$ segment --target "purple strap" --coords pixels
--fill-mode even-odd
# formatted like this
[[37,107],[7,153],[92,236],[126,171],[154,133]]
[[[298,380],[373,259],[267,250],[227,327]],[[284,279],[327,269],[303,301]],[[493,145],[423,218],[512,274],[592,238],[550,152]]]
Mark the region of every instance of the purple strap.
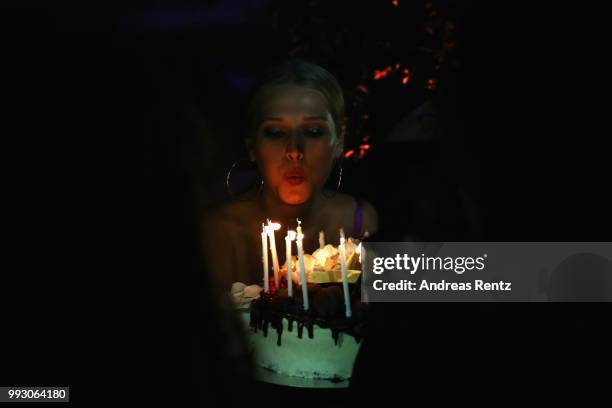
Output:
[[360,238],[361,238],[363,222],[363,203],[360,199],[356,199],[356,207],[354,217],[354,224],[353,237]]

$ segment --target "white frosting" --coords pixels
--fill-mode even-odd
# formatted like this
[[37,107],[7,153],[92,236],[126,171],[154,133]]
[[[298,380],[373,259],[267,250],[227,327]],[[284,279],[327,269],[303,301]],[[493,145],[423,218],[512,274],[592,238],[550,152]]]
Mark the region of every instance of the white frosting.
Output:
[[318,379],[347,379],[351,377],[355,359],[361,343],[357,343],[354,337],[344,333],[339,333],[338,344],[333,341],[331,329],[325,329],[315,325],[313,329],[313,338],[309,338],[307,328],[303,327],[302,338],[298,337],[297,323],[294,322],[292,331],[288,332],[288,321],[283,319],[283,329],[281,339],[281,346],[277,345],[278,335],[276,330],[269,326],[267,336],[263,336],[261,329],[256,332],[249,326],[250,317],[249,313],[242,311],[242,316],[248,335],[249,347],[253,350],[255,364],[280,374],[295,377]]

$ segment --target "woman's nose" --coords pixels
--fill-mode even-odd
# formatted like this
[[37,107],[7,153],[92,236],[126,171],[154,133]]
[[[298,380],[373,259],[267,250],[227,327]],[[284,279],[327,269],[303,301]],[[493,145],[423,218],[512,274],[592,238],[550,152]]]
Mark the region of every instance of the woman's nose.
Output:
[[292,135],[289,139],[287,146],[287,150],[286,157],[291,161],[298,161],[303,159],[303,150],[302,143],[296,135]]

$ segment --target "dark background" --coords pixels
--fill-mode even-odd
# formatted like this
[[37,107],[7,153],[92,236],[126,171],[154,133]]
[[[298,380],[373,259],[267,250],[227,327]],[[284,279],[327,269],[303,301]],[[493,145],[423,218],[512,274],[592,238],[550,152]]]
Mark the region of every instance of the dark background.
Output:
[[[198,196],[202,206],[225,198],[224,177],[232,162],[245,157],[243,142],[244,122],[240,120],[246,101],[247,89],[257,71],[276,59],[294,55],[321,62],[336,74],[345,88],[350,124],[346,150],[359,146],[362,135],[368,135],[371,148],[361,161],[344,160],[343,191],[372,200],[381,215],[381,231],[390,239],[400,239],[408,235],[427,240],[603,240],[610,220],[605,210],[609,204],[604,185],[606,154],[600,98],[605,98],[606,79],[598,57],[596,11],[562,6],[535,8],[507,2],[491,6],[454,1],[435,3],[439,18],[428,18],[424,2],[404,2],[397,8],[389,2],[307,2],[235,1],[135,7],[121,14],[115,46],[122,56],[124,87],[136,92],[134,107],[144,108],[143,120],[153,137],[149,152],[153,155],[174,143],[180,165],[196,178]],[[429,100],[437,106],[437,140],[392,143],[387,140],[393,127],[405,116]],[[456,26],[452,39],[455,43],[436,72],[434,58],[420,48],[440,49],[443,42],[423,33],[423,27],[434,26],[439,37],[449,21]],[[414,72],[407,87],[401,85],[399,75],[372,81],[373,70],[398,63]],[[438,79],[438,87],[433,93],[424,89],[428,78]],[[365,83],[370,94],[361,100],[354,87]],[[357,120],[360,113],[368,113],[368,121]]]
[[[85,385],[77,390],[86,401],[84,389],[100,381],[157,384],[191,384],[192,337],[215,331],[206,312],[207,292],[197,267],[197,209],[224,197],[223,179],[231,163],[245,155],[240,135],[247,87],[255,73],[273,59],[293,54],[322,62],[341,80],[355,114],[367,112],[368,121],[355,121],[348,142],[353,149],[367,132],[371,148],[361,160],[345,160],[344,191],[369,199],[379,209],[382,239],[401,240],[408,236],[430,240],[545,241],[609,241],[610,222],[608,125],[605,26],[599,10],[570,3],[537,6],[515,2],[432,2],[443,20],[428,17],[424,2],[401,2],[396,9],[390,2],[157,1],[124,4],[120,6],[60,4],[52,8],[21,4],[2,13],[6,134],[4,138],[6,232],[9,241],[2,286],[5,316],[12,326],[3,331],[3,379],[5,384]],[[602,362],[606,310],[596,305],[499,305],[493,310],[471,305],[450,310],[442,305],[419,305],[418,323],[405,317],[417,313],[397,307],[380,311],[379,329],[370,350],[399,350],[415,332],[428,334],[410,347],[427,351],[448,347],[444,339],[463,333],[464,350],[512,350],[527,367],[547,344],[554,344],[542,365],[551,368],[582,356],[581,363]],[[428,99],[437,104],[437,141],[392,143],[387,140],[394,125]],[[441,45],[423,33],[424,27],[443,28],[448,21],[456,23],[455,44],[438,71],[430,55],[418,49]],[[372,81],[372,71],[397,63],[416,71],[406,87],[397,76]],[[373,360],[365,371],[390,374],[408,361]],[[360,101],[354,86],[367,80],[369,96]],[[429,78],[439,79],[435,93],[423,87]],[[570,379],[577,374],[564,365]],[[474,364],[468,359],[454,368]]]

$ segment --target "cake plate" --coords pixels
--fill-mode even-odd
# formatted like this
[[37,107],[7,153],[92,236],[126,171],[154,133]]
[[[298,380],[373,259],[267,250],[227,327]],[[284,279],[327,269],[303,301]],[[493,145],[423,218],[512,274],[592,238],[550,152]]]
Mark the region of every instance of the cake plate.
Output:
[[255,378],[259,381],[282,386],[304,388],[326,388],[330,389],[349,388],[350,380],[343,380],[313,379],[289,376],[277,373],[268,369],[256,365],[255,370]]

